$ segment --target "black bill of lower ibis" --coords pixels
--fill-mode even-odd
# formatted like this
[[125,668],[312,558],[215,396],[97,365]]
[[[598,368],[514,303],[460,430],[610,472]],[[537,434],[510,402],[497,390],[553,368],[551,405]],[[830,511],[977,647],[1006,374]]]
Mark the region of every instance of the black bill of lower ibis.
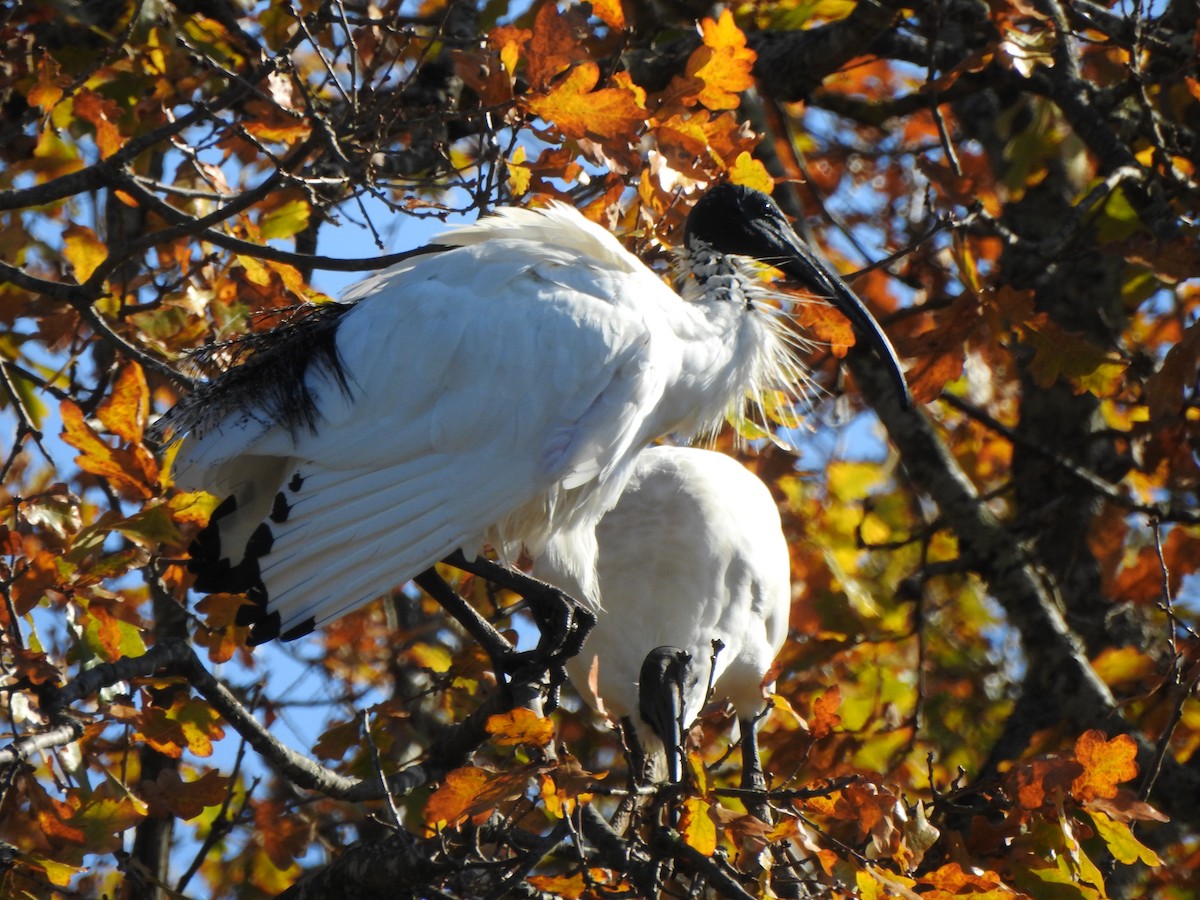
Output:
[[682,778],[682,768],[684,727],[685,699],[697,680],[691,669],[691,654],[676,647],[662,646],[651,651],[644,659],[639,678],[639,712],[642,719],[662,742],[666,752],[668,777],[671,783],[679,783]]

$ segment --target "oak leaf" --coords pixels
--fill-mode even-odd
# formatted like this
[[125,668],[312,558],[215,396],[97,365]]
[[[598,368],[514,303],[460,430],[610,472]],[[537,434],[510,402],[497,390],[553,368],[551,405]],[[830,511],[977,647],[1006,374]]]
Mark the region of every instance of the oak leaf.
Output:
[[1075,745],[1075,758],[1083,767],[1083,771],[1072,783],[1071,792],[1075,797],[1085,802],[1094,799],[1107,799],[1116,796],[1118,784],[1134,779],[1138,771],[1135,761],[1137,750],[1136,743],[1128,735],[1120,734],[1107,741],[1102,732],[1092,729],[1080,736]]
[[731,12],[725,8],[718,20],[707,18],[702,21],[700,27],[703,45],[692,53],[686,65],[685,75],[703,84],[695,96],[696,101],[711,110],[736,109],[740,102],[739,93],[753,86],[752,70],[757,54],[747,47],[745,36],[735,23]]
[[631,84],[594,90],[599,80],[600,67],[592,61],[585,61],[576,66],[545,95],[529,99],[525,102],[531,112],[557,127],[567,138],[576,139],[587,137],[601,141],[633,134],[645,120],[646,110],[638,103],[638,94]]

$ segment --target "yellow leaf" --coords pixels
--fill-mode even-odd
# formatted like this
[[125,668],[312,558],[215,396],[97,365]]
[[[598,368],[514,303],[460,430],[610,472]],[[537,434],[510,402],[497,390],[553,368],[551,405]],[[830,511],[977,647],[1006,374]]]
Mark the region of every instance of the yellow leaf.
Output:
[[108,430],[127,442],[136,444],[141,442],[149,406],[149,389],[142,367],[137,362],[130,362],[122,368],[110,394],[97,410],[97,416]]
[[835,461],[828,467],[827,484],[830,493],[843,503],[854,503],[867,497],[873,487],[879,483],[882,478],[881,468],[877,463],[846,461]]
[[246,255],[237,254],[236,259],[246,272],[246,278],[252,283],[261,286],[266,286],[270,284],[270,272],[260,259]]
[[424,669],[441,674],[449,671],[453,661],[451,654],[444,646],[425,643],[417,643],[411,647],[408,654],[411,660]]
[[769,194],[773,191],[774,182],[763,163],[753,158],[749,152],[743,151],[737,157],[732,167],[728,169],[729,178],[732,183],[748,187]]
[[512,158],[506,161],[506,166],[509,188],[514,197],[521,197],[528,191],[532,175],[531,169],[523,164],[526,159],[526,152],[524,147],[518,147],[515,151]]
[[702,798],[690,797],[684,801],[680,824],[680,831],[686,843],[691,847],[706,856],[711,856],[715,851],[717,844],[717,835],[716,826],[709,813],[709,803]]
[[289,238],[304,230],[308,225],[310,217],[310,207],[306,200],[298,198],[285,203],[273,209],[264,215],[260,222],[260,234],[264,240]]
[[104,243],[100,241],[92,230],[85,226],[72,224],[65,230],[63,240],[64,246],[63,255],[72,266],[76,280],[80,283],[84,283],[107,257],[107,249]]
[[81,872],[85,871],[90,867],[78,867],[63,863],[38,854],[24,855],[24,862],[43,871],[48,881],[55,886],[67,887],[74,876]]
[[599,81],[600,69],[593,61],[584,61],[577,65],[545,95],[527,100],[526,105],[532,113],[554,125],[567,137],[573,139],[590,138],[598,140],[611,139],[626,135],[632,136],[645,120],[647,112],[639,103],[639,93],[630,85],[593,90]]
[[1148,866],[1160,866],[1161,861],[1157,854],[1150,848],[1139,842],[1126,823],[1114,820],[1100,812],[1089,809],[1088,813],[1096,827],[1097,833],[1105,843],[1113,857],[1123,864],[1130,865],[1140,861]]

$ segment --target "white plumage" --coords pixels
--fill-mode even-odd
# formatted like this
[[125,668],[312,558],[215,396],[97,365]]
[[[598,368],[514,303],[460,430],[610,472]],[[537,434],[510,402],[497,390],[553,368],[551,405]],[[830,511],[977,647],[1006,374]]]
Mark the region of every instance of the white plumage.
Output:
[[[763,482],[730,457],[700,449],[660,446],[639,453],[631,478],[614,509],[606,514],[597,528],[599,587],[604,605],[581,653],[566,664],[576,689],[592,706],[602,706],[615,722],[628,716],[640,725],[639,734],[648,748],[661,749],[656,735],[639,720],[639,676],[644,658],[658,647],[671,646],[691,656],[689,678],[683,686],[681,721],[685,728],[693,722],[705,704],[711,676],[715,700],[730,700],[744,728],[764,707],[762,683],[786,637],[791,600],[789,553],[775,502]],[[535,560],[534,574],[568,592],[578,590],[570,567],[562,567],[550,556]],[[714,639],[724,644],[712,663]]]
[[177,484],[225,498],[191,549],[197,590],[244,591],[257,603],[241,610],[254,642],[306,633],[403,583],[459,548],[469,557],[489,542],[509,562],[524,548],[570,575],[580,602],[597,609],[595,524],[620,496],[639,450],[667,433],[689,436],[718,426],[728,411],[775,388],[794,393],[805,377],[790,351],[797,339],[769,303],[753,257],[766,258],[844,312],[893,369],[902,401],[907,396],[893,350],[854,293],[806,249],[768,196],[723,184],[702,197],[688,220],[686,245],[680,256],[682,298],[601,228],[563,204],[540,210],[509,209],[441,236],[437,244],[350,290],[345,303],[318,308],[297,325],[251,339],[249,360],[215,378],[163,417],[162,433],[184,438],[174,465]]

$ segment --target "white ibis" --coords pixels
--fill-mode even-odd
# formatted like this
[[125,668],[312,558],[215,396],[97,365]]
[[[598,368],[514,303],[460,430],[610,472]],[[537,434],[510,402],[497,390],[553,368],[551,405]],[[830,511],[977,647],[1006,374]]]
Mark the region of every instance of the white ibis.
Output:
[[437,244],[351,289],[344,302],[316,308],[300,323],[252,340],[248,360],[213,379],[167,413],[161,431],[184,439],[175,461],[176,483],[224,498],[191,550],[197,590],[246,592],[255,603],[241,609],[253,642],[297,637],[383,594],[461,548],[469,559],[487,542],[508,562],[524,547],[538,556],[554,535],[586,606],[597,607],[594,525],[617,501],[640,449],[664,434],[692,435],[716,428],[728,412],[774,388],[794,392],[803,376],[779,310],[761,301],[769,292],[753,259],[765,259],[844,312],[892,371],[904,403],[904,380],[889,341],[850,289],[805,247],[771,199],[746,188],[724,185],[710,190],[691,212],[680,262],[681,297],[607,232],[564,204],[540,210],[508,209],[442,235]]
[[[578,692],[592,705],[605,710],[614,721],[632,721],[648,754],[666,755],[670,780],[679,780],[680,736],[703,710],[711,684],[714,699],[730,701],[738,718],[743,742],[743,786],[765,788],[757,757],[755,721],[764,708],[763,682],[787,635],[791,596],[789,555],[776,504],[763,482],[730,457],[707,450],[662,446],[643,450],[618,503],[597,525],[597,575],[603,607],[581,653],[566,664]],[[579,588],[572,580],[573,566],[559,567],[552,552],[534,563],[535,574],[571,593]]]

